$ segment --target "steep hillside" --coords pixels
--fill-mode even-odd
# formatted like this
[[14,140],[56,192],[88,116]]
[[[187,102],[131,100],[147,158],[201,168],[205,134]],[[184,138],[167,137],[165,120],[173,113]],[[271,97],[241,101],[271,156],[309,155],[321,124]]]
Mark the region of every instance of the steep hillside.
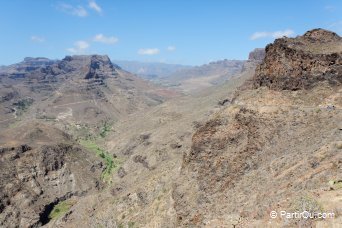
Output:
[[11,129],[0,131],[0,227],[37,227],[48,223],[54,206],[64,202],[71,205],[75,203],[79,197],[86,196],[84,195],[97,192],[104,186],[100,180],[101,173],[104,169],[104,165],[96,155],[87,151],[75,142],[70,136],[59,130],[48,125],[37,123],[21,125]]
[[112,181],[112,175],[116,172],[121,161],[107,151],[104,147],[105,142],[104,138],[112,131],[112,125],[119,120],[135,113],[155,106],[174,96],[179,96],[175,92],[151,84],[123,70],[111,62],[107,56],[91,55],[93,56],[67,56],[63,60],[53,61],[43,58],[27,58],[21,63],[5,67],[1,70],[0,83],[0,173],[1,177],[0,186],[0,227],[39,227],[47,224],[51,225],[59,218],[66,215],[70,208],[87,195],[100,194]]
[[[173,197],[177,218],[177,226],[186,227],[204,227],[289,226],[322,226],[329,227],[341,225],[341,188],[342,134],[341,130],[342,114],[342,96],[340,64],[339,59],[341,55],[339,48],[342,43],[341,38],[335,34],[324,30],[311,30],[303,36],[292,39],[286,38],[279,39],[267,47],[265,59],[257,69],[251,83],[256,86],[236,93],[233,104],[221,110],[194,133],[190,151],[184,156],[181,174],[173,193]],[[279,216],[280,211],[295,212],[299,213],[306,210],[311,213],[328,212],[334,213],[334,218],[320,219],[316,218],[308,219],[287,218]],[[271,210],[279,214],[275,220],[270,217]],[[312,47],[318,47],[313,52]]]
[[[90,225],[92,226],[117,227],[176,227],[176,220],[172,193],[173,185],[178,179],[184,153],[190,150],[192,133],[202,125],[208,117],[230,103],[235,89],[240,86],[247,79],[251,78],[254,69],[247,70],[233,78],[229,82],[192,95],[179,97],[169,100],[142,113],[137,112],[115,123],[112,127],[113,131],[106,136],[106,150],[115,156],[120,162],[119,168],[113,173],[111,186],[100,194],[88,196],[81,200],[70,209],[72,215],[63,217],[52,223],[51,228],[57,224],[61,227],[68,226],[74,227],[78,226],[82,227]],[[89,212],[89,207],[94,209]]]

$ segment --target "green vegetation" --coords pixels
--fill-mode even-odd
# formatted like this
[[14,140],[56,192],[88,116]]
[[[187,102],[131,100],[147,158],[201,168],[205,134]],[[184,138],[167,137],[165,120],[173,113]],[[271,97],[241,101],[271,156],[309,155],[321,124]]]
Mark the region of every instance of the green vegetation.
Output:
[[118,224],[118,228],[124,228],[125,227],[132,228],[136,227],[135,224],[135,222],[129,221],[128,222],[126,226],[122,223]]
[[107,136],[108,132],[110,132],[111,128],[112,123],[111,125],[108,121],[105,121],[103,127],[101,128],[100,135],[103,139],[104,138]]
[[19,111],[23,112],[27,110],[30,105],[32,105],[32,104],[34,100],[31,98],[24,98],[26,99],[22,99],[12,104],[17,107],[18,111]]
[[337,143],[336,144],[337,149],[342,149],[342,142],[339,142]]
[[90,127],[86,124],[78,124],[80,125],[75,125],[71,126],[71,129],[74,135],[77,135],[78,138],[88,140],[93,140],[94,138],[93,134]]
[[56,205],[55,205],[53,209],[50,213],[49,215],[49,219],[57,219],[61,217],[67,212],[68,212],[71,207],[73,204],[73,202],[69,201],[64,201],[60,202]]
[[323,210],[322,206],[321,206],[317,200],[309,196],[301,196],[294,202],[293,207],[293,211],[301,211],[299,212],[306,211],[312,213],[322,212]]
[[80,140],[80,144],[89,150],[95,153],[96,153],[96,155],[102,158],[104,162],[106,167],[104,171],[102,172],[101,177],[101,178],[103,181],[111,183],[111,176],[113,172],[119,168],[120,162],[111,155],[106,151],[98,146],[94,141],[88,140]]
[[128,227],[130,228],[134,228],[135,226],[135,222],[129,221],[128,223]]
[[342,180],[330,180],[329,183],[331,189],[337,190],[342,188]]
[[56,119],[56,117],[55,116],[41,115],[43,116],[38,116],[35,118],[40,119],[47,121],[55,121]]

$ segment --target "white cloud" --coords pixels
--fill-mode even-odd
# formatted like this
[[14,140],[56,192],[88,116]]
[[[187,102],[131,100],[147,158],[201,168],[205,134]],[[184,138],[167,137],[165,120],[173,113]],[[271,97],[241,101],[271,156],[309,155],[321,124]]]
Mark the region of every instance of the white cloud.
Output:
[[78,41],[74,43],[74,47],[73,48],[69,48],[66,50],[74,54],[81,54],[85,52],[89,47],[90,46],[88,42],[80,40],[81,41]]
[[33,35],[33,36],[30,37],[31,41],[40,43],[45,41],[45,38],[43,37]]
[[289,37],[294,35],[295,34],[293,30],[289,29],[281,31],[267,32],[256,32],[249,38],[252,40],[254,40],[264,38],[275,38],[273,39],[284,37],[284,36]]
[[174,46],[168,46],[167,49],[169,51],[175,51],[176,49],[176,47]]
[[63,12],[68,13],[68,14],[80,17],[84,17],[88,16],[88,12],[84,8],[83,6],[73,6],[68,4],[62,3],[58,5],[57,8]]
[[160,50],[157,48],[149,48],[145,49],[139,49],[138,52],[139,55],[155,55],[160,53]]
[[118,42],[118,38],[113,36],[109,37],[107,37],[102,34],[97,34],[93,39],[93,41],[98,42],[104,43],[107,44],[114,44]]
[[99,13],[103,12],[102,11],[102,8],[94,1],[96,0],[90,0],[88,5],[89,7],[90,8],[94,10]]

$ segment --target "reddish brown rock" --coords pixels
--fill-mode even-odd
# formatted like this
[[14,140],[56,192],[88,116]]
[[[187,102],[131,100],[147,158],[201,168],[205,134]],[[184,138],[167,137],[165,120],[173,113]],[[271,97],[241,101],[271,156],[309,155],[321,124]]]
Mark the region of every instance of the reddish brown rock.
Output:
[[331,85],[342,84],[342,38],[335,33],[321,29],[315,29],[305,33],[303,36],[299,36],[295,38],[284,38],[278,39],[273,43],[266,46],[266,55],[264,60],[257,68],[253,80],[253,84],[255,88],[262,86],[266,86],[275,90],[292,90],[307,89],[311,88],[321,81],[328,81]]

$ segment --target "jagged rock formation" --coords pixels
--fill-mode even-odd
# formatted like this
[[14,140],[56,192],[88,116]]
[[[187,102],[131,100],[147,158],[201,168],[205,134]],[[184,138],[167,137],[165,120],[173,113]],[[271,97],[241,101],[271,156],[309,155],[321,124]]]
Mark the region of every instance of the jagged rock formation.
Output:
[[40,72],[36,72],[37,74],[42,73],[46,75],[52,75],[54,76],[67,74],[71,74],[74,78],[79,75],[81,79],[83,75],[84,79],[96,79],[110,77],[118,74],[116,70],[120,69],[120,67],[116,65],[111,62],[108,56],[104,55],[93,55],[89,56],[85,55],[78,55],[74,56],[68,56],[52,65],[44,67],[39,68]]
[[[54,206],[59,202],[72,197],[78,197],[91,192],[96,192],[103,186],[99,179],[102,171],[101,168],[93,169],[100,160],[90,153],[86,151],[79,146],[67,135],[61,131],[46,125],[38,124],[30,124],[1,132],[0,149],[0,227],[37,227],[43,225],[49,221],[48,216]],[[15,142],[11,137],[15,135]]]
[[119,67],[117,66],[114,67],[114,66],[111,62],[108,56],[100,56],[96,55],[91,57],[91,61],[89,67],[89,72],[86,74],[85,79],[94,79],[103,78],[107,76],[109,71],[112,75],[116,75],[118,73],[114,71],[116,67],[117,68]]
[[275,40],[274,44],[269,44],[266,48],[266,56],[263,63],[258,66],[253,81],[255,87],[266,86],[272,89],[279,90],[294,90],[311,88],[321,81],[327,81],[333,85],[342,84],[342,38],[335,33],[321,29],[315,29],[305,33],[304,35],[294,38],[282,38]]

